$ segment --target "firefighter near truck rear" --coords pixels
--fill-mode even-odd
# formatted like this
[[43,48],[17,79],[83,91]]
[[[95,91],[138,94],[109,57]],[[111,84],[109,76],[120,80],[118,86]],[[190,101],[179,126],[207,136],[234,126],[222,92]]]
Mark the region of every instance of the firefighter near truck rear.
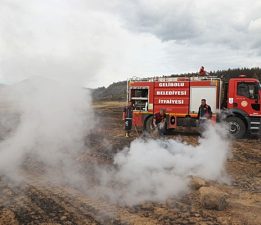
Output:
[[237,78],[232,78],[226,81],[216,77],[170,77],[166,78],[130,79],[127,83],[127,100],[132,102],[134,108],[133,113],[133,125],[144,129],[149,132],[153,130],[153,115],[163,109],[165,110],[167,115],[166,122],[166,129],[176,129],[179,127],[198,127],[198,111],[201,99],[206,99],[207,103],[212,109],[212,115],[211,119],[213,123],[224,121],[228,124],[228,129],[231,135],[237,138],[241,138],[247,135],[260,135],[261,129],[261,111],[260,107],[261,101],[261,92],[260,83],[257,79],[241,76]]

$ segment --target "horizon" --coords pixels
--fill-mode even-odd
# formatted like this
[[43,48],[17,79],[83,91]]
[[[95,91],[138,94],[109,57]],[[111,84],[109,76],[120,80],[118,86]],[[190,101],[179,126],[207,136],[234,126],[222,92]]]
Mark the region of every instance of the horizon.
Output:
[[[134,77],[142,78],[155,77],[162,77],[167,76],[165,77],[172,76],[181,76],[193,74],[197,74],[199,72],[197,71],[193,72],[185,72],[178,74],[173,74],[175,73],[170,74],[154,75],[135,76],[129,77],[124,80],[115,80],[105,86],[105,85],[100,86],[90,87],[82,85],[81,87],[88,89],[92,89],[107,88],[114,83],[117,83],[124,82]],[[68,85],[68,82],[53,78],[49,77],[41,76],[29,76],[31,77],[27,77],[21,80],[16,81],[11,83],[3,82],[0,79],[0,85],[13,85],[18,84],[31,79],[35,79],[39,78],[40,79],[51,80],[56,82],[67,83]],[[239,70],[247,69],[248,70],[257,69],[261,69],[261,67],[247,67],[249,68],[244,67],[238,68],[231,68],[219,70],[209,71],[206,72],[212,73],[216,73],[219,71]],[[245,75],[243,74],[238,74],[241,75]]]

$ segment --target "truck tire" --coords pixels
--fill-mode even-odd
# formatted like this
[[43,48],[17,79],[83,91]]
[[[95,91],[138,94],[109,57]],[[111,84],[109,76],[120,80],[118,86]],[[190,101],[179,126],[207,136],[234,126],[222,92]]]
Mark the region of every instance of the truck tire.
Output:
[[150,117],[146,119],[145,126],[145,130],[149,133],[151,133],[154,129],[153,122],[153,118],[151,115]]
[[246,133],[246,126],[244,122],[241,118],[233,116],[232,117],[228,117],[226,120],[226,121],[228,124],[228,129],[230,134],[236,138],[238,138],[239,139],[244,137]]

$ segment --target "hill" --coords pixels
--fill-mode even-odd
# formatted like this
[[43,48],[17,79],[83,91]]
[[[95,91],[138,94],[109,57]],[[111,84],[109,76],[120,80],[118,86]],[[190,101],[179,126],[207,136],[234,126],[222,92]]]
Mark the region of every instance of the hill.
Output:
[[127,82],[125,81],[119,81],[121,82],[116,82],[110,85],[106,88],[105,87],[101,87],[92,90],[92,95],[94,100],[113,100],[124,101],[126,100],[126,96]]

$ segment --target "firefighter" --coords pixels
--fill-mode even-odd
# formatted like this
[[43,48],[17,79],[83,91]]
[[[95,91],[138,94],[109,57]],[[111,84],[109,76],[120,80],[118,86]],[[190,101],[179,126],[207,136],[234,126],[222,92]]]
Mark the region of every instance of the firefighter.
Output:
[[153,124],[158,130],[160,136],[162,136],[166,134],[166,114],[164,109],[160,109],[160,111],[159,112],[154,114],[153,120]]
[[198,111],[198,115],[199,125],[203,125],[206,121],[212,118],[212,111],[210,106],[206,104],[206,99],[201,99],[201,104]]
[[125,108],[124,106],[123,113],[123,120],[125,124],[125,137],[129,137],[130,136],[130,132],[132,128],[132,123],[133,113],[133,109],[134,109],[133,105],[131,101],[129,101],[127,106]]
[[206,72],[204,68],[204,66],[201,66],[200,70],[199,71],[199,75],[202,76],[206,76]]

